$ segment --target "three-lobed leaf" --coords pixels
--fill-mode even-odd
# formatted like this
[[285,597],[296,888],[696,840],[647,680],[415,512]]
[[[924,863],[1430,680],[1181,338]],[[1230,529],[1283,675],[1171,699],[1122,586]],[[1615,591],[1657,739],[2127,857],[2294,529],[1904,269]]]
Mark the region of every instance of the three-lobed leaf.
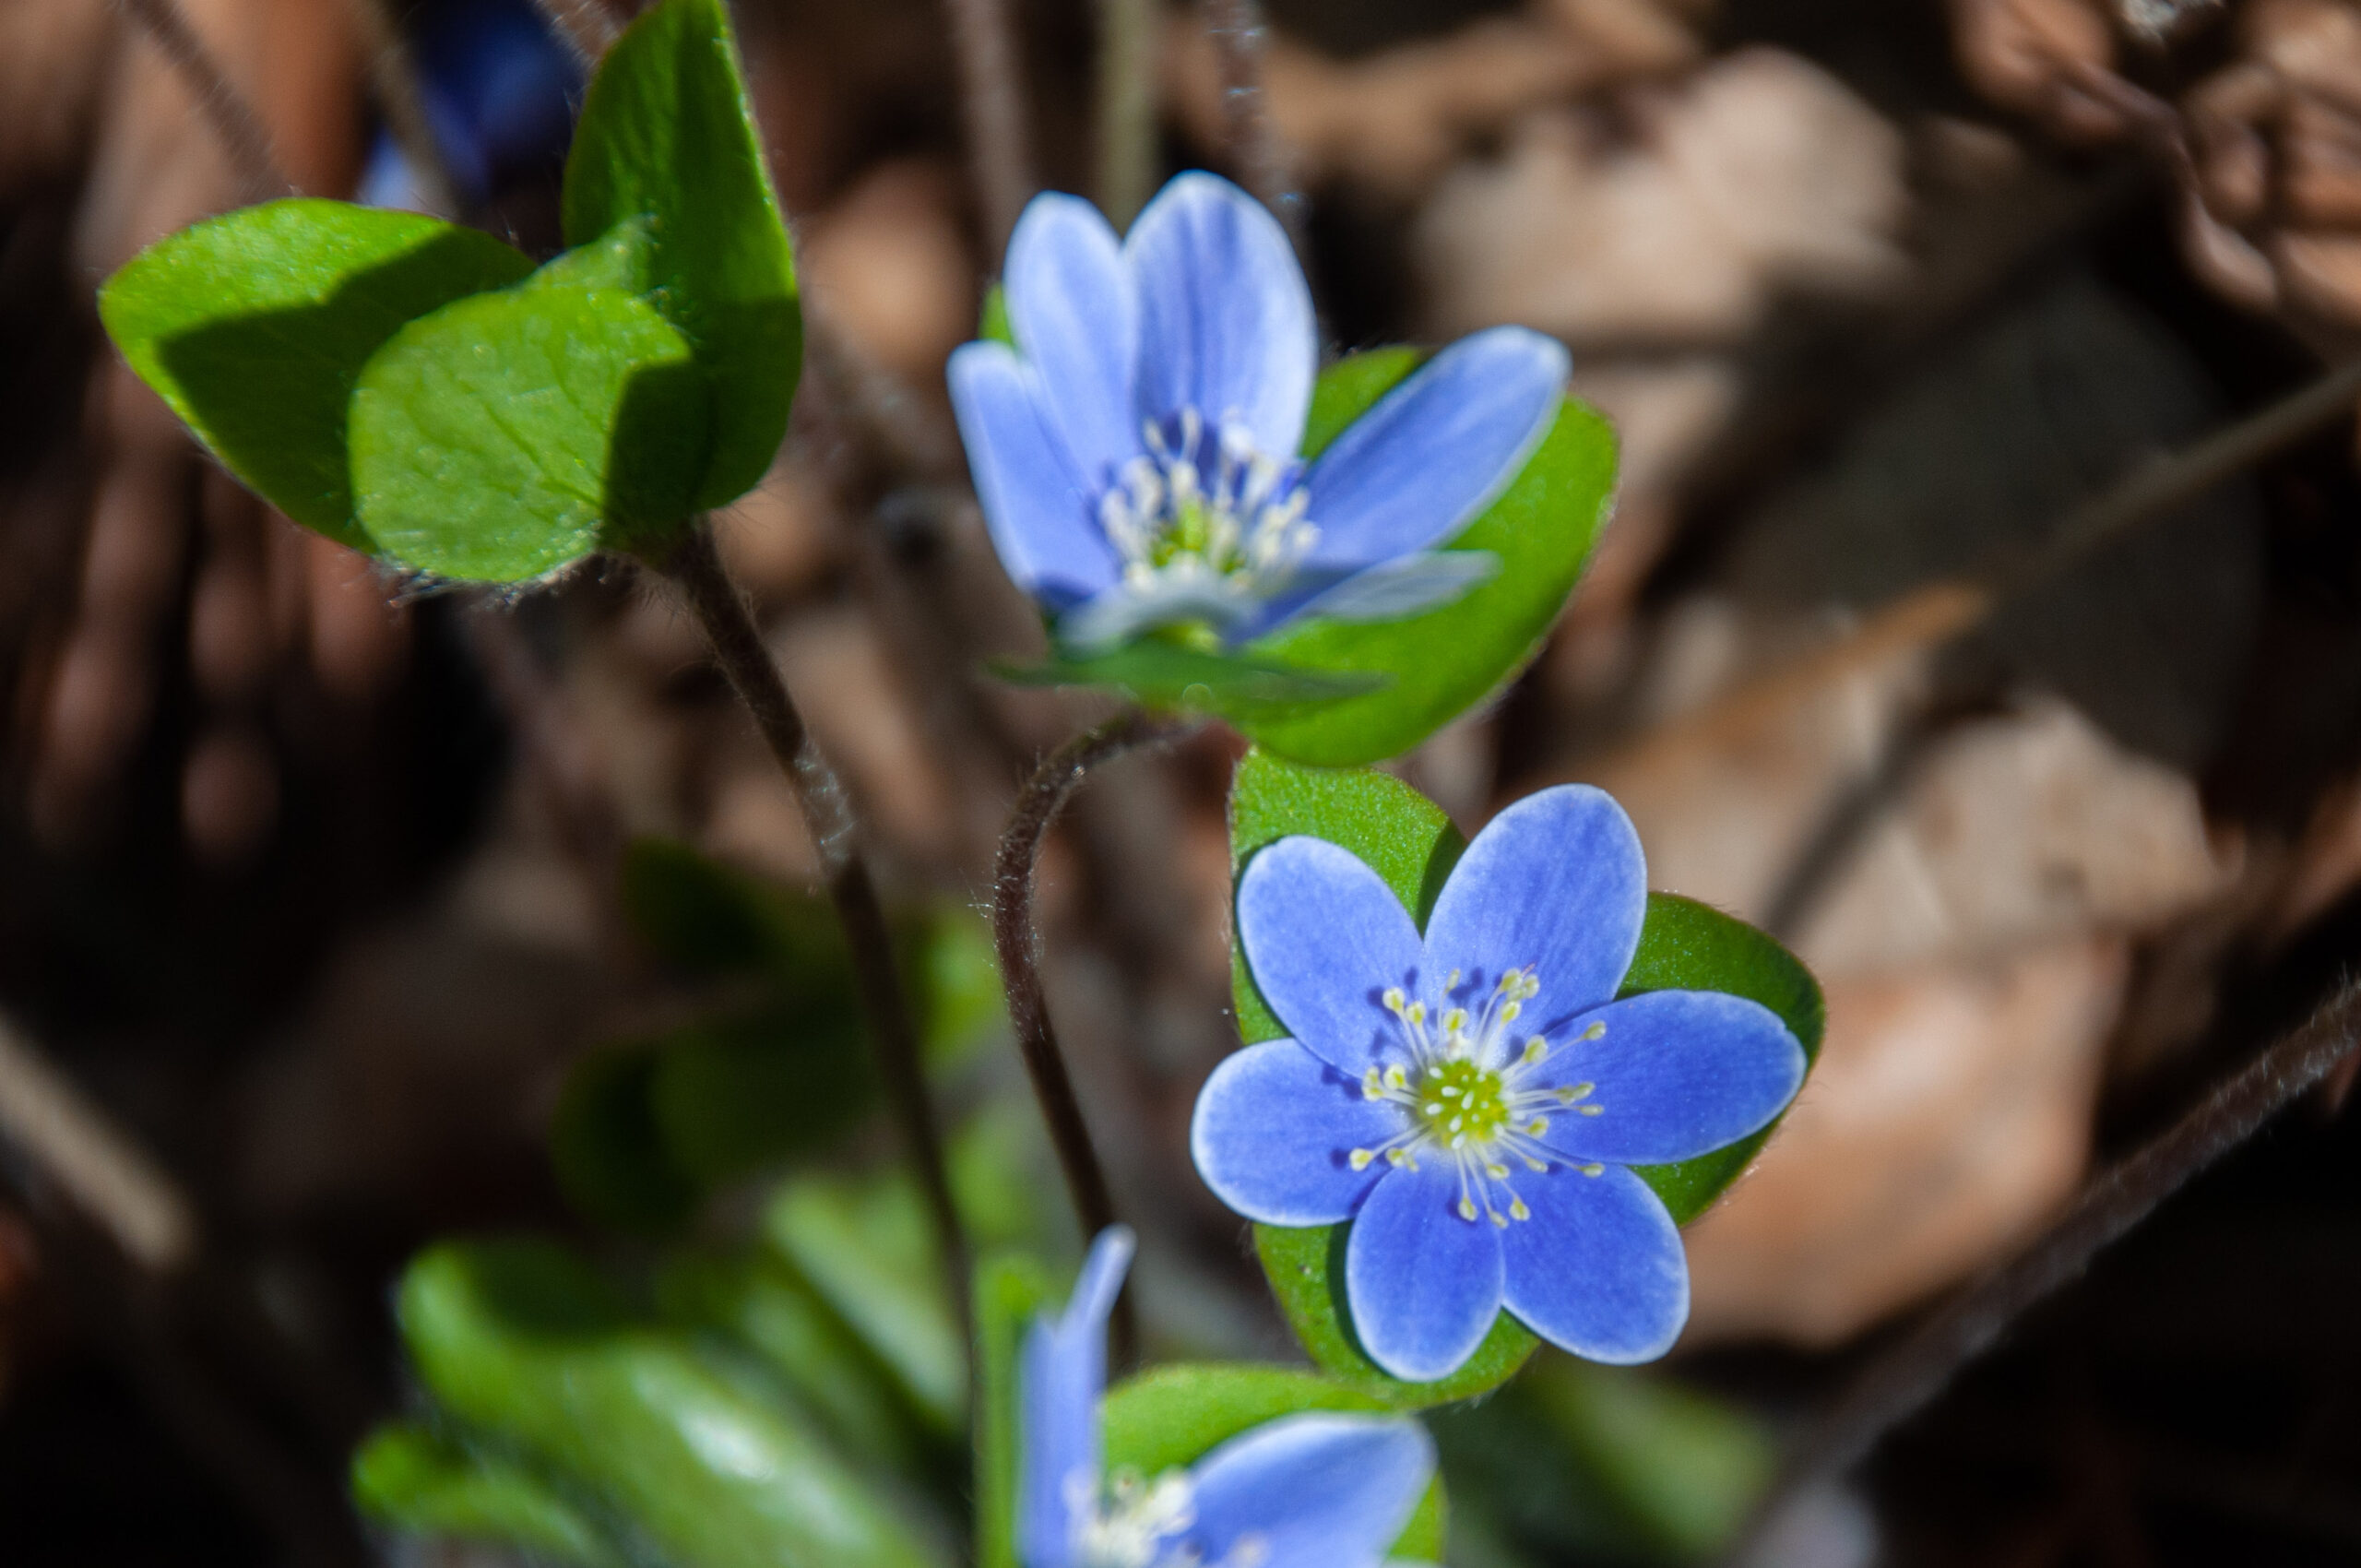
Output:
[[[1421,927],[1466,841],[1442,810],[1404,782],[1371,770],[1300,767],[1257,747],[1240,761],[1231,790],[1230,822],[1233,878],[1258,849],[1292,834],[1312,835],[1345,847],[1378,873]],[[1330,1373],[1394,1404],[1412,1408],[1471,1396],[1507,1380],[1539,1344],[1505,1311],[1469,1360],[1443,1381],[1417,1384],[1394,1378],[1368,1358],[1354,1336],[1344,1284],[1344,1226],[1294,1229],[1255,1226],[1258,1254],[1288,1323],[1315,1361]],[[1821,993],[1808,968],[1766,934],[1693,900],[1659,893],[1650,895],[1639,946],[1619,994],[1666,989],[1712,990],[1745,996],[1773,1009],[1816,1060],[1825,1020]],[[1772,1131],[1768,1127],[1737,1145],[1678,1164],[1635,1168],[1681,1223],[1697,1217],[1743,1170]],[[1287,1031],[1256,989],[1242,951],[1233,940],[1232,990],[1240,1035],[1249,1044],[1285,1037]]]
[[563,225],[569,244],[585,247],[623,223],[647,223],[648,297],[684,338],[712,395],[713,439],[689,496],[696,508],[722,505],[753,486],[767,469],[784,434],[801,362],[801,317],[789,242],[767,175],[726,10],[719,0],[666,0],[638,18],[610,51],[586,98],[565,172]]
[[298,522],[358,550],[379,548],[356,515],[348,445],[348,405],[370,358],[405,325],[457,299],[516,282],[533,270],[529,259],[490,235],[424,216],[294,197],[243,208],[199,222],[148,247],[112,277],[98,294],[101,321],[127,361],[237,477]]
[[599,548],[654,544],[688,515],[711,434],[706,390],[682,336],[648,303],[619,290],[528,286],[461,299],[402,327],[364,366],[350,403],[351,467],[362,530],[393,557],[451,578],[516,581],[541,576]]

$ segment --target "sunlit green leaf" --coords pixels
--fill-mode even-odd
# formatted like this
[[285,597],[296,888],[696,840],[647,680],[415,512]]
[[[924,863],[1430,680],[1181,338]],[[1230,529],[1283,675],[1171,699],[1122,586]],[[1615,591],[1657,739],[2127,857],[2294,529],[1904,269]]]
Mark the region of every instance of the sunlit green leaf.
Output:
[[689,515],[711,431],[706,392],[682,338],[649,304],[619,291],[527,287],[462,299],[401,328],[366,364],[350,404],[352,479],[362,529],[395,559],[449,578],[499,581],[534,579],[598,549],[653,545]]
[[132,368],[168,402],[234,474],[294,519],[357,550],[377,548],[355,517],[347,441],[348,407],[365,363],[402,326],[465,296],[515,283],[533,269],[528,258],[487,234],[423,216],[301,197],[240,209],[196,224],[149,246],[110,279],[98,296],[101,319]]
[[711,390],[715,436],[689,493],[695,507],[720,506],[753,487],[769,467],[784,433],[800,367],[801,323],[790,246],[767,175],[726,10],[720,0],[665,0],[638,18],[610,51],[588,90],[575,135],[563,192],[564,228],[568,244],[584,246],[623,224],[645,219],[653,242],[647,263],[654,303],[684,337]]
[[684,1568],[924,1568],[939,1557],[906,1519],[907,1508],[878,1494],[792,1413],[754,1399],[706,1364],[681,1336],[638,1317],[586,1265],[552,1243],[516,1241],[439,1245],[415,1259],[401,1284],[397,1312],[413,1363],[425,1385],[450,1412],[564,1471],[605,1504],[636,1521],[666,1557]]
[[797,1402],[808,1408],[843,1448],[864,1460],[908,1472],[919,1461],[913,1415],[897,1393],[893,1379],[864,1345],[802,1281],[766,1253],[759,1250],[729,1257],[693,1252],[670,1259],[657,1276],[658,1303],[671,1321],[718,1328],[753,1351]]
[[424,1426],[404,1422],[376,1428],[353,1455],[350,1476],[354,1501],[364,1515],[410,1534],[485,1541],[516,1547],[545,1561],[598,1568],[635,1568],[590,1514],[528,1467],[481,1446],[472,1449]]
[[913,1181],[897,1174],[865,1181],[810,1176],[782,1185],[764,1210],[762,1233],[770,1245],[895,1373],[918,1405],[943,1431],[956,1431],[968,1399],[967,1360],[950,1310],[930,1222]]

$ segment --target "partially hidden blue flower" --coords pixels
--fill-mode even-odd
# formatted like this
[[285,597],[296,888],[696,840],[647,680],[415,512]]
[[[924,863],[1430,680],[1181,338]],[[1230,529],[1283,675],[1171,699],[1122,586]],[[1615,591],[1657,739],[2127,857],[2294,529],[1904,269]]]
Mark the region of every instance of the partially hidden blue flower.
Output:
[[1292,1038],[1251,1046],[1224,1061],[1200,1093],[1192,1130],[1193,1158],[1207,1184],[1232,1208],[1263,1223],[1299,1228],[1349,1221],[1344,1284],[1354,1326],[1369,1356],[1396,1377],[1433,1381],[1464,1363],[1503,1307],[1546,1340],[1595,1361],[1642,1362],[1667,1350],[1688,1317],[1688,1277],[1680,1236],[1662,1200],[1628,1166],[1687,1160],[1763,1128],[1798,1091],[1806,1059],[1794,1035],[1763,1005],[1723,992],[1659,990],[1614,1001],[1636,950],[1647,900],[1643,850],[1628,817],[1609,795],[1584,785],[1538,791],[1502,812],[1475,837],[1439,894],[1424,933],[1380,876],[1344,848],[1312,837],[1281,838],[1249,861],[1237,895],[1238,932],[1254,983]]
[[1434,1471],[1433,1447],[1421,1428],[1405,1419],[1307,1413],[1275,1420],[1223,1443],[1187,1469],[1152,1478],[1105,1472],[1101,1432],[1106,1324],[1134,1246],[1131,1231],[1117,1226],[1097,1237],[1063,1315],[1037,1319],[1021,1354],[1016,1553],[1024,1568],[1376,1568],[1414,1512]]
[[1548,429],[1569,366],[1561,345],[1522,327],[1489,328],[1445,349],[1379,401],[1307,465],[1299,457],[1318,363],[1317,327],[1307,284],[1280,225],[1243,191],[1213,174],[1191,172],[1169,183],[1121,242],[1095,207],[1073,196],[1043,195],[1029,204],[1011,241],[1003,276],[1014,350],[990,340],[963,345],[949,362],[950,389],[992,540],[1009,575],[1053,617],[1057,641],[1074,652],[1103,651],[1161,626],[1198,626],[1231,647],[1302,615],[1361,621],[1394,619],[1453,600],[1499,570],[1488,552],[1437,552],[1509,483]]

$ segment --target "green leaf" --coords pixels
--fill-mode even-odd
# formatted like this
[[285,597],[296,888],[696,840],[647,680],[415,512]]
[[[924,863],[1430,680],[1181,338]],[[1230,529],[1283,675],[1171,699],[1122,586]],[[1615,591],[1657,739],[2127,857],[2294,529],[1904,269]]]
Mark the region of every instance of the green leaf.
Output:
[[796,1155],[817,1151],[843,1137],[867,1118],[878,1100],[879,1086],[863,1039],[861,1021],[848,1000],[833,1007],[777,1007],[683,1026],[661,1039],[649,1087],[652,1119],[672,1159],[693,1181],[710,1187]]
[[930,1071],[955,1066],[982,1042],[1006,1030],[1004,992],[989,920],[969,906],[944,901],[931,910],[912,965],[924,1004],[924,1057]]
[[539,267],[523,286],[529,289],[609,290],[635,295],[647,294],[657,286],[653,273],[655,244],[653,220],[643,216],[623,220],[603,234],[566,251]]
[[592,1516],[530,1470],[502,1455],[468,1447],[426,1427],[406,1422],[380,1426],[356,1450],[350,1466],[354,1503],[367,1515],[409,1533],[503,1543],[543,1559],[593,1568],[631,1568],[630,1556],[616,1548]]
[[995,281],[986,291],[980,310],[977,337],[980,339],[998,342],[1013,350],[1017,348],[1013,324],[1009,315],[1004,285]]
[[1391,679],[1381,673],[1325,673],[1299,670],[1282,664],[1149,638],[1090,659],[1057,659],[1034,666],[995,664],[994,673],[1016,685],[1093,686],[1110,688],[1146,707],[1220,714],[1244,726],[1250,718],[1282,714],[1377,690]]
[[976,1269],[973,1302],[979,1407],[975,1431],[976,1557],[979,1568],[1018,1568],[1014,1539],[1018,1448],[1020,1438],[1018,1372],[1020,1346],[1033,1317],[1051,1301],[1051,1290],[1045,1272],[1030,1255],[1013,1252],[988,1255]]
[[711,389],[715,435],[690,495],[695,508],[720,506],[753,487],[768,469],[783,436],[801,364],[801,321],[790,244],[768,179],[725,6],[718,0],[665,0],[637,19],[610,51],[587,92],[565,172],[562,215],[567,243],[582,246],[623,224],[646,219],[653,240],[647,267],[654,303],[685,338]]
[[897,1377],[918,1408],[945,1432],[955,1431],[967,1409],[967,1368],[957,1328],[951,1316],[931,1226],[914,1182],[897,1173],[863,1182],[839,1178],[804,1177],[782,1185],[765,1210],[762,1228],[765,1241]]
[[[1451,603],[1402,620],[1372,624],[1306,621],[1282,627],[1240,650],[1248,658],[1315,674],[1385,676],[1390,683],[1370,694],[1289,711],[1229,716],[1255,742],[1293,760],[1324,766],[1366,763],[1402,754],[1501,686],[1534,656],[1562,609],[1609,514],[1616,467],[1615,437],[1604,418],[1583,404],[1565,399],[1545,440],[1503,493],[1443,549],[1491,552],[1501,561],[1499,574]],[[1311,456],[1417,366],[1418,355],[1396,348],[1348,357],[1321,375],[1307,427],[1305,455]]]
[[[1466,841],[1440,809],[1402,781],[1370,770],[1304,767],[1256,747],[1239,764],[1229,802],[1233,879],[1255,851],[1289,834],[1318,836],[1351,850],[1385,881],[1422,928]],[[1434,1384],[1402,1384],[1366,1358],[1353,1335],[1343,1283],[1343,1244],[1348,1226],[1289,1229],[1256,1225],[1257,1250],[1283,1312],[1310,1355],[1327,1372],[1394,1404],[1415,1408],[1470,1396],[1508,1379],[1539,1342],[1510,1315],[1503,1313],[1471,1360],[1450,1377]],[[1637,954],[1619,994],[1663,989],[1716,990],[1748,997],[1777,1012],[1815,1061],[1824,1016],[1819,987],[1804,966],[1766,934],[1691,899],[1651,893]],[[1676,1165],[1636,1168],[1682,1224],[1695,1218],[1740,1174],[1773,1130],[1768,1127],[1735,1146]],[[1249,1045],[1287,1034],[1257,990],[1233,933],[1231,989],[1240,1037]]]
[[1495,1399],[1440,1414],[1432,1422],[1461,1517],[1482,1532],[1509,1538],[1538,1560],[1676,1564],[1715,1561],[1728,1551],[1770,1479],[1776,1450],[1768,1432],[1743,1410],[1676,1384],[1654,1370],[1597,1366],[1548,1351],[1524,1378]]
[[698,1357],[681,1337],[638,1318],[578,1258],[549,1242],[511,1241],[437,1245],[411,1263],[399,1289],[397,1314],[420,1378],[453,1414],[567,1472],[603,1503],[636,1521],[666,1558],[684,1568],[929,1568],[940,1559],[907,1525],[900,1510],[857,1477],[815,1431],[791,1413],[753,1399]]
[[782,900],[769,884],[716,861],[683,842],[643,836],[626,846],[620,875],[621,910],[635,936],[665,962],[690,975],[721,975],[756,972],[773,965],[790,937],[783,926]]
[[[1816,1063],[1824,1031],[1825,1011],[1821,987],[1806,967],[1767,933],[1693,899],[1652,892],[1638,949],[1619,994],[1673,989],[1720,991],[1754,1000],[1779,1016],[1800,1043],[1809,1063]],[[1684,1225],[1703,1212],[1750,1163],[1778,1123],[1737,1143],[1685,1162],[1633,1169],[1663,1198],[1676,1220]]]
[[[1233,882],[1254,852],[1282,837],[1299,834],[1322,837],[1348,849],[1379,874],[1422,924],[1465,843],[1442,809],[1400,779],[1367,769],[1333,769],[1299,766],[1256,747],[1246,752],[1236,771],[1228,803]],[[1253,985],[1242,955],[1233,940],[1232,989],[1240,1037],[1249,1044],[1283,1037],[1286,1032]]]
[[515,283],[533,269],[529,259],[487,234],[427,217],[314,199],[288,199],[237,210],[194,225],[149,246],[113,276],[99,293],[101,318],[126,360],[237,477],[295,520],[356,550],[378,548],[355,517],[347,441],[348,405],[366,362],[403,325],[462,297]]
[[399,330],[364,368],[351,404],[352,471],[362,527],[392,557],[450,579],[516,581],[539,577],[600,548],[654,547],[687,516],[710,434],[705,390],[682,337],[649,304],[619,291],[527,287],[462,299]]
[[658,1063],[658,1051],[648,1042],[634,1042],[594,1051],[575,1063],[561,1090],[549,1134],[549,1156],[561,1190],[582,1213],[604,1224],[633,1232],[661,1232],[686,1219],[701,1195],[697,1183],[673,1155],[656,1119],[651,1092]]
[[887,1372],[858,1337],[794,1273],[760,1250],[738,1256],[690,1252],[669,1260],[656,1277],[658,1305],[670,1321],[719,1329],[753,1352],[791,1397],[813,1413],[841,1446],[874,1465],[908,1472],[919,1461],[914,1417]]
[[[1384,1412],[1393,1408],[1387,1400],[1330,1378],[1295,1369],[1258,1364],[1186,1363],[1153,1368],[1109,1389],[1104,1409],[1106,1461],[1110,1471],[1129,1467],[1147,1478],[1192,1465],[1221,1443],[1273,1420],[1305,1411]],[[1394,1559],[1442,1560],[1445,1507],[1442,1479],[1437,1476],[1388,1555]]]

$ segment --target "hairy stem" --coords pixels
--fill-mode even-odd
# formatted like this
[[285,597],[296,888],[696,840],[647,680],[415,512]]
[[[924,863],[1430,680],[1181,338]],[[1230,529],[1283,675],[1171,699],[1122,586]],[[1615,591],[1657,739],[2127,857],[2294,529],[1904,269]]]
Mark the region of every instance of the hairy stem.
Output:
[[666,564],[666,572],[680,588],[704,630],[728,682],[750,713],[789,782],[818,856],[824,881],[847,938],[881,1076],[919,1176],[943,1253],[957,1320],[967,1321],[970,1254],[948,1182],[942,1141],[924,1083],[918,1034],[899,978],[891,933],[860,843],[859,825],[844,784],[813,742],[760,636],[748,607],[720,559],[708,521],[700,519]]
[[373,88],[386,124],[409,167],[418,194],[430,210],[454,216],[461,212],[461,196],[433,132],[420,89],[416,61],[390,0],[348,0],[348,6],[363,36]]
[[290,193],[293,186],[279,160],[269,131],[247,98],[234,85],[184,17],[175,0],[120,0],[125,8],[144,30],[195,93],[197,107],[219,137],[238,175],[255,199]]
[[2027,1247],[1927,1318],[1913,1333],[1862,1369],[1791,1461],[1756,1520],[1759,1533],[1801,1492],[1836,1479],[1870,1453],[1885,1435],[1931,1403],[1957,1373],[1992,1347],[2021,1314],[2082,1273],[2098,1253],[2138,1225],[2176,1191],[2249,1137],[2298,1097],[2323,1080],[2361,1046],[2361,983],[2346,985],[2302,1025],[2220,1084],[2172,1128],[2087,1184],[2069,1210]]
[[1201,0],[1206,27],[1216,53],[1221,82],[1228,157],[1243,185],[1283,222],[1299,257],[1305,253],[1301,204],[1290,180],[1287,160],[1270,120],[1264,84],[1263,61],[1268,33],[1260,0]]
[[1028,150],[1018,49],[1007,0],[948,0],[960,85],[964,122],[989,255],[1000,255],[1035,184]]
[[[1076,737],[1046,758],[1021,789],[1001,840],[994,880],[993,932],[1010,1015],[1022,1054],[1086,1238],[1091,1237],[1118,1220],[1110,1192],[1049,1016],[1033,914],[1036,874],[1039,852],[1062,809],[1091,768],[1142,746],[1173,739],[1185,724],[1132,710]],[[1127,1290],[1118,1305],[1113,1329],[1117,1363],[1129,1361],[1137,1336]]]
[[614,15],[601,0],[534,0],[535,6],[573,54],[587,77],[594,73],[604,54],[620,35],[621,29]]
[[1119,232],[1126,230],[1151,195],[1157,162],[1157,42],[1160,8],[1154,0],[1097,0],[1099,32],[1097,68],[1097,144],[1098,204]]

